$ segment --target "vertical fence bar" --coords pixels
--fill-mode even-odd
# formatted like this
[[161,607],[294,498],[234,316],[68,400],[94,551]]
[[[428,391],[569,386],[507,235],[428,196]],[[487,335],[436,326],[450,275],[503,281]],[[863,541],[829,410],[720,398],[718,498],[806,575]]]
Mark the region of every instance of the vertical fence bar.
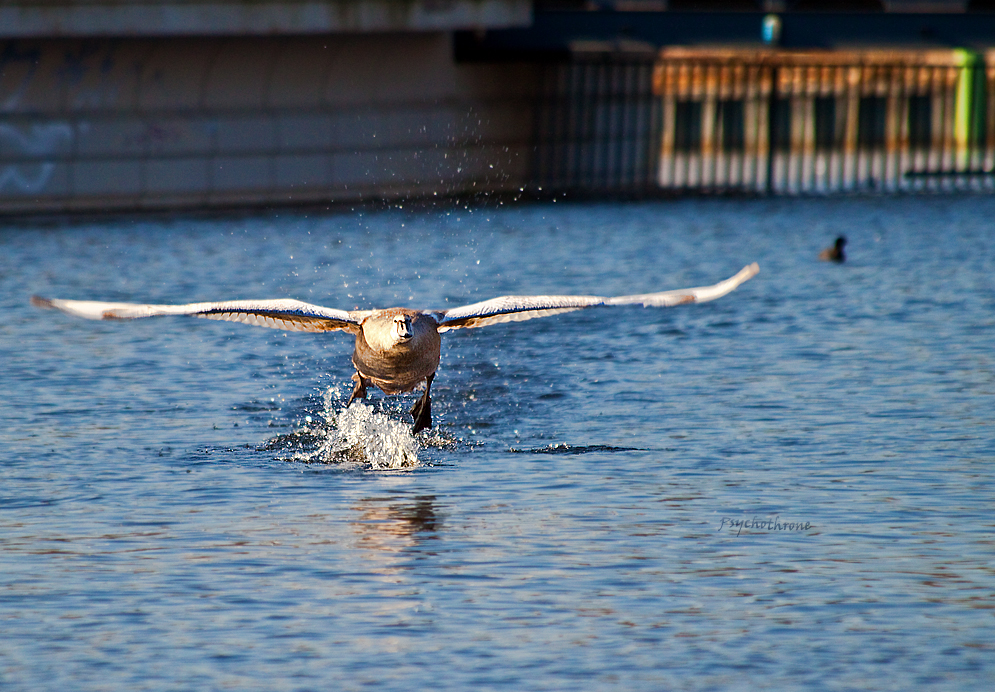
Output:
[[645,158],[644,179],[648,189],[659,165],[659,158],[662,116],[661,112],[662,106],[658,99],[653,98],[651,89],[645,96],[650,105],[647,117],[643,119],[648,147],[644,150],[646,154]]
[[787,110],[790,114],[788,148],[785,153],[787,166],[786,193],[797,194],[802,191],[803,170],[805,142],[805,129],[804,86],[805,68],[794,65],[790,70],[790,82],[785,93],[790,104]]
[[575,153],[573,144],[576,128],[576,114],[573,107],[573,95],[576,91],[580,65],[567,64],[560,69],[562,89],[557,104],[560,111],[560,129],[556,152],[557,158],[555,185],[555,189],[563,189],[568,186]]
[[625,107],[623,114],[624,141],[622,142],[620,163],[621,173],[620,181],[623,188],[634,189],[639,181],[637,155],[639,140],[635,117],[637,113],[648,105],[642,102],[643,84],[639,78],[641,73],[639,65],[633,64],[626,66],[624,73]]
[[[904,71],[903,92],[903,111],[902,115],[903,133],[903,145],[905,154],[906,170],[916,173],[926,171],[927,161],[919,143],[912,138],[912,126],[913,100],[918,98],[920,92],[928,86],[928,80],[926,76],[928,69],[925,65],[908,66]],[[919,190],[924,189],[925,177],[911,177],[912,189]]]
[[782,68],[783,75],[782,88],[779,92],[783,103],[782,111],[786,121],[782,127],[783,147],[779,153],[783,164],[782,192],[789,194],[797,194],[797,180],[799,165],[799,159],[795,154],[798,150],[801,140],[799,129],[803,115],[799,110],[796,92],[796,74],[800,68],[792,66]]
[[658,93],[662,93],[662,126],[660,152],[660,160],[658,181],[660,186],[665,189],[669,189],[675,186],[674,171],[676,160],[674,145],[676,124],[675,119],[676,100],[674,95],[676,91],[676,66],[668,62],[656,68],[655,77]]
[[846,69],[841,66],[834,66],[831,70],[831,92],[830,97],[834,106],[833,139],[830,151],[830,180],[829,191],[838,192],[843,189],[844,171],[844,140],[847,127],[848,107],[846,81]]
[[598,190],[600,181],[599,166],[602,148],[599,134],[602,124],[604,103],[602,95],[605,68],[603,64],[593,61],[588,61],[588,73],[587,90],[584,100],[583,107],[586,113],[585,128],[582,141],[584,150],[582,173],[576,184],[577,191],[593,191]]
[[928,114],[927,135],[925,178],[926,184],[923,189],[932,192],[937,192],[945,186],[939,173],[944,169],[945,147],[944,135],[945,103],[943,92],[945,80],[945,67],[935,65],[928,68],[929,80],[927,86],[919,96],[924,104],[928,104],[928,108],[924,107],[924,112]]
[[921,186],[921,179],[911,178],[906,174],[915,169],[914,153],[910,136],[910,121],[911,99],[918,94],[918,74],[923,68],[910,66],[895,69],[892,77],[898,81],[897,88],[901,105],[898,116],[898,168],[902,175],[898,183],[898,189],[903,190],[915,189]]
[[[689,80],[686,95],[688,106],[687,126],[688,130],[686,155],[687,159],[684,187],[697,187],[702,184],[701,171],[702,123],[701,121],[702,101],[703,66],[691,64],[688,68]],[[693,107],[697,103],[697,108]]]
[[[679,67],[678,80],[676,90],[678,102],[682,105],[683,127],[685,131],[683,139],[690,139],[687,131],[691,126],[691,108],[687,105],[691,103],[693,76],[693,71],[689,63],[681,63]],[[675,187],[684,188],[690,185],[691,177],[691,149],[685,145],[685,141],[678,141],[679,146],[675,160]]]
[[758,95],[758,70],[756,66],[750,65],[743,65],[743,81],[740,95],[743,105],[743,134],[740,177],[741,183],[740,189],[744,191],[756,191],[757,183],[756,169],[757,139],[757,112],[756,103]]
[[883,153],[883,191],[896,192],[906,188],[908,178],[903,174],[907,167],[908,149],[910,142],[910,98],[915,92],[909,92],[906,81],[908,70],[903,66],[889,65],[882,69],[882,89],[887,92],[888,116],[890,120],[888,125],[892,130],[892,134]]
[[[982,167],[987,171],[995,171],[995,49],[985,52],[986,95],[985,136],[984,155]],[[990,173],[986,178],[988,190],[995,187],[993,177]]]
[[575,142],[577,137],[579,117],[575,104],[576,94],[582,85],[583,65],[571,63],[566,66],[565,73],[565,88],[560,105],[563,110],[563,135],[560,141],[560,162],[557,180],[557,189],[564,189],[569,187],[573,180],[577,157]]
[[580,142],[582,152],[580,169],[574,187],[579,190],[590,190],[594,188],[597,157],[597,133],[599,110],[599,91],[602,74],[601,66],[588,60],[586,66],[585,89],[579,106],[584,114],[583,125]]
[[741,189],[745,192],[759,193],[766,191],[762,185],[763,176],[759,164],[762,157],[761,151],[766,140],[766,134],[763,130],[767,123],[762,114],[766,112],[766,104],[764,100],[763,69],[760,65],[743,65],[744,82],[740,97],[743,103],[743,130],[741,174]]
[[818,69],[813,66],[807,66],[803,72],[800,105],[802,110],[803,132],[803,148],[801,172],[801,179],[799,188],[801,192],[815,192],[815,153],[816,149],[815,130],[815,99],[818,92]]
[[854,191],[857,175],[857,153],[859,128],[860,90],[861,68],[856,66],[848,66],[840,69],[845,79],[843,97],[845,101],[846,120],[843,136],[842,167],[840,185],[841,191]]
[[714,141],[715,151],[714,190],[720,191],[728,188],[732,181],[731,168],[733,160],[728,144],[733,135],[734,125],[730,121],[734,107],[731,103],[731,72],[728,64],[715,66],[715,134]]
[[708,64],[702,74],[701,91],[702,95],[701,124],[702,133],[701,140],[701,185],[705,190],[713,189],[715,180],[715,145],[716,107],[716,95],[717,67],[713,64]]
[[[955,67],[947,67],[940,70],[943,78],[941,92],[938,98],[943,110],[943,116],[938,124],[942,143],[942,151],[940,167],[939,171],[950,172],[955,171],[957,162],[956,158],[957,150],[954,133],[956,118],[955,110],[956,100],[956,86],[959,69]],[[945,175],[940,178],[942,189],[947,192],[956,187],[957,179],[956,175]]]
[[746,182],[745,154],[746,138],[746,108],[747,72],[744,64],[738,63],[731,68],[731,82],[729,86],[729,97],[731,105],[731,122],[736,129],[729,143],[731,162],[731,175],[730,184],[737,190],[743,190]]
[[554,63],[546,66],[546,87],[544,108],[546,112],[543,118],[547,128],[546,139],[540,142],[539,149],[542,156],[540,163],[540,187],[552,188],[559,184],[562,158],[561,154],[566,132],[564,97],[567,91],[568,72],[561,63]]
[[872,176],[869,151],[878,145],[877,138],[878,132],[877,127],[878,119],[882,117],[879,100],[874,87],[874,78],[875,68],[871,66],[864,66],[860,70],[859,94],[862,100],[859,109],[865,109],[866,114],[862,117],[865,130],[862,143],[858,135],[858,149],[856,153],[855,168],[855,185],[859,188],[867,187]]
[[606,131],[598,133],[598,137],[604,144],[602,181],[604,189],[615,191],[621,188],[621,174],[620,170],[621,148],[624,144],[623,118],[622,116],[626,103],[624,99],[625,92],[620,81],[624,76],[624,66],[617,63],[609,63],[605,68],[604,118],[602,122]]
[[758,69],[758,90],[755,103],[756,116],[756,133],[757,141],[754,168],[756,175],[756,192],[770,192],[770,167],[769,163],[772,159],[773,153],[770,136],[771,132],[771,105],[776,95],[774,77],[775,72],[773,67],[765,66]]
[[615,189],[616,148],[619,137],[618,126],[618,111],[620,100],[617,94],[615,81],[617,77],[618,68],[616,64],[610,62],[602,65],[602,79],[600,83],[601,90],[599,127],[595,131],[596,141],[601,145],[597,148],[600,152],[596,179],[600,184],[594,189],[609,190]]
[[770,122],[769,135],[771,156],[768,167],[769,187],[770,193],[780,193],[787,192],[786,182],[787,168],[787,160],[782,150],[785,143],[790,137],[790,109],[781,105],[789,103],[790,91],[790,69],[783,65],[774,65],[772,69],[772,92],[769,100]]
[[883,150],[874,155],[872,161],[872,178],[877,188],[884,191],[891,189],[894,182],[891,172],[890,160],[899,149],[901,145],[901,124],[903,120],[901,116],[903,102],[899,90],[899,85],[894,79],[894,70],[888,67],[879,67],[876,71],[876,93],[885,100],[885,133]]
[[585,119],[585,114],[583,109],[584,93],[586,89],[587,64],[581,63],[571,65],[571,89],[566,95],[566,105],[569,122],[569,133],[565,142],[567,149],[564,174],[561,184],[561,189],[569,189],[574,187],[579,177],[582,164],[582,151],[581,144]]

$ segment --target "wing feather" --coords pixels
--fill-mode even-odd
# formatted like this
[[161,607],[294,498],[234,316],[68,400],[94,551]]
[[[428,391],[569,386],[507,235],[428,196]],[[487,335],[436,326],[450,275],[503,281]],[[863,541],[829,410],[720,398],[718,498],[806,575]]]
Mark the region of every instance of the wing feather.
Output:
[[617,305],[640,304],[646,307],[669,307],[686,303],[699,303],[711,301],[726,295],[756,275],[759,271],[759,266],[755,262],[742,269],[735,275],[714,285],[673,290],[663,292],[614,297],[606,300],[606,305]]
[[289,299],[263,300],[247,300],[220,302],[207,302],[178,305],[139,304],[40,298],[36,296],[31,299],[33,305],[44,308],[53,308],[74,316],[97,320],[121,320],[165,316],[185,315],[217,320],[239,322],[250,325],[291,331],[320,332],[340,330],[358,334],[360,319],[357,314]]
[[[184,305],[167,305],[48,299],[35,296],[30,301],[37,307],[58,309],[68,314],[94,320],[121,320],[165,316],[186,315],[291,331],[318,332],[341,330],[354,334],[360,333],[360,323],[374,311],[344,311],[287,299],[192,303]],[[745,267],[731,278],[713,285],[654,293],[613,297],[591,296],[505,296],[443,311],[425,311],[439,322],[439,332],[459,328],[471,328],[506,322],[521,321],[592,307],[637,304],[649,307],[667,307],[694,302],[706,302],[724,296],[758,273],[758,265],[754,263]]]
[[640,304],[646,307],[668,307],[695,302],[707,302],[724,296],[757,274],[759,270],[757,262],[745,267],[734,276],[711,286],[672,290],[663,292],[613,297],[589,296],[505,296],[444,311],[432,313],[439,323],[439,332],[452,329],[480,327],[498,323],[527,320],[590,307]]

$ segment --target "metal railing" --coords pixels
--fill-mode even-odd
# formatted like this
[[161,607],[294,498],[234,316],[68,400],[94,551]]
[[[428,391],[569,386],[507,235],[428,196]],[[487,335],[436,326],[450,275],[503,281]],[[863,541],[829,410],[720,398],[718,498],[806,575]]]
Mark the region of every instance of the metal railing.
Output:
[[548,191],[569,191],[592,194],[597,193],[643,194],[656,189],[661,101],[652,92],[653,60],[602,60],[592,59],[545,65],[540,91],[536,125],[536,147],[533,176],[539,188]]
[[636,194],[695,191],[773,194],[819,194],[868,190],[889,192],[995,190],[995,52],[983,55],[961,50],[784,51],[771,49],[715,49],[666,48],[650,63],[649,59],[585,59],[549,66],[538,112],[536,181],[549,189]]

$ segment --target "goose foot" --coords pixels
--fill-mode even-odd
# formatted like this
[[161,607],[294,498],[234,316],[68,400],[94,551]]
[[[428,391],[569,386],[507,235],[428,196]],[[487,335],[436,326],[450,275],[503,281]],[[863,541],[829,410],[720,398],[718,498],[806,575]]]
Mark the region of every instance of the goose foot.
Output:
[[356,380],[356,384],[346,405],[347,409],[355,399],[363,400],[367,397],[366,382],[362,376],[357,372],[352,378]]
[[430,389],[434,374],[428,376],[426,380],[426,387],[424,393],[415,403],[411,410],[414,420],[414,424],[412,428],[412,434],[416,434],[421,430],[432,427]]

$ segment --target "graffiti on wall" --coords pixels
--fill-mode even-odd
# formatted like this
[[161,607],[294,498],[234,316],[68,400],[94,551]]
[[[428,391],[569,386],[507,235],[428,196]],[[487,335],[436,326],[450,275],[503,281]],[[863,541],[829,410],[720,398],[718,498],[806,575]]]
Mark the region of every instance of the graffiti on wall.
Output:
[[0,164],[0,193],[36,194],[45,190],[49,184],[56,167],[54,158],[71,150],[75,135],[73,126],[62,121],[43,124],[33,124],[23,128],[0,122],[0,150],[5,161]]

